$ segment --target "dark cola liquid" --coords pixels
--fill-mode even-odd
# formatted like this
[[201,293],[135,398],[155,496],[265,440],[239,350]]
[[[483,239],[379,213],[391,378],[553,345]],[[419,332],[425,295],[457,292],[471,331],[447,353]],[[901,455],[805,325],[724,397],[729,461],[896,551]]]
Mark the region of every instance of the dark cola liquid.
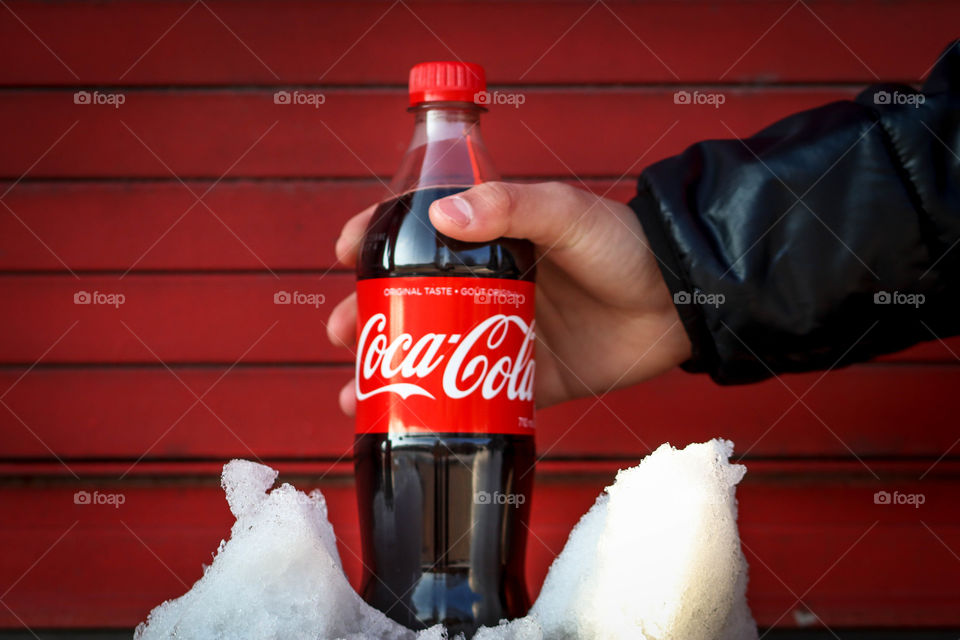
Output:
[[[533,436],[449,433],[393,435],[376,433],[356,436],[355,466],[364,566],[362,593],[364,599],[399,622],[417,630],[442,622],[453,634],[464,632],[469,638],[479,625],[496,625],[500,619],[524,616],[529,606],[524,574],[525,545],[532,490],[535,453]],[[459,276],[533,280],[533,248],[527,241],[504,239],[488,244],[463,243],[437,233],[428,218],[428,207],[433,200],[462,191],[466,187],[441,187],[414,191],[380,205],[369,224],[358,262],[358,279],[404,276]],[[474,497],[482,492],[490,496],[524,496],[523,501],[477,503]]]

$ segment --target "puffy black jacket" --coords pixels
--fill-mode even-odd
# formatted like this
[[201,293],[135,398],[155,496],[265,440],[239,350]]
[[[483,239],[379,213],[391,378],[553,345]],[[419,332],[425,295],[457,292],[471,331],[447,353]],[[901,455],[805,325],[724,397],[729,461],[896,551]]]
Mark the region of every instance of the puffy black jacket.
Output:
[[879,85],[866,90],[854,101],[842,101],[793,115],[744,140],[710,140],[646,168],[630,206],[637,212],[693,345],[693,356],[683,367],[689,371],[709,373],[717,382],[728,384],[751,382],[784,372],[825,369],[867,359],[923,341],[960,333],[960,128],[960,40],[944,53],[920,93],[903,85]]

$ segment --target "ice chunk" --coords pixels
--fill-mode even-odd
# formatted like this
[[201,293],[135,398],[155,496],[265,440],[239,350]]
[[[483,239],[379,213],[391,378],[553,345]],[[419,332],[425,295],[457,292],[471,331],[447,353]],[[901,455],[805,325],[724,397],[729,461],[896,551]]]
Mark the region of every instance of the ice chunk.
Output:
[[[438,624],[426,630],[422,631],[416,636],[417,640],[448,640],[448,635],[446,630],[443,626]],[[451,640],[463,640],[463,635],[458,635]],[[363,636],[363,640],[369,640],[367,636]]]
[[544,640],[543,632],[536,615],[528,615],[528,616],[509,622],[503,619],[497,627],[488,627],[482,628],[473,636],[473,640]]
[[745,467],[728,463],[734,447],[730,441],[715,440],[678,450],[664,444],[634,468],[619,472],[616,479],[578,524],[548,574],[539,597],[530,612],[540,619],[546,640],[640,639],[645,640],[743,640],[757,637],[756,627],[746,603],[747,565],[739,544],[735,487],[745,474]]
[[267,498],[267,492],[274,484],[278,475],[277,471],[265,465],[238,459],[225,465],[221,477],[221,485],[225,492],[228,505],[235,518],[239,519],[251,512]]
[[[363,602],[346,580],[337,551],[334,531],[328,520],[326,504],[319,490],[307,495],[286,484],[266,493],[278,473],[264,465],[238,460],[225,465],[222,482],[236,520],[229,541],[222,544],[212,564],[187,594],[156,607],[134,635],[139,640],[167,639],[330,639],[346,637],[389,640],[412,640],[416,635]],[[424,638],[441,638],[436,629]]]

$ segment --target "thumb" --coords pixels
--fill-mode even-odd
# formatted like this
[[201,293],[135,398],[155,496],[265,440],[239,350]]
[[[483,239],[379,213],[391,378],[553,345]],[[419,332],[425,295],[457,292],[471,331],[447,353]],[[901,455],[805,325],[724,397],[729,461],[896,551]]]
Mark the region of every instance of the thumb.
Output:
[[432,202],[429,212],[431,222],[443,234],[462,241],[483,242],[502,237],[521,238],[529,240],[538,245],[562,248],[574,244],[585,227],[585,222],[594,217],[589,214],[602,207],[602,199],[588,192],[559,182],[520,184],[498,182],[487,182],[473,187],[463,192]]

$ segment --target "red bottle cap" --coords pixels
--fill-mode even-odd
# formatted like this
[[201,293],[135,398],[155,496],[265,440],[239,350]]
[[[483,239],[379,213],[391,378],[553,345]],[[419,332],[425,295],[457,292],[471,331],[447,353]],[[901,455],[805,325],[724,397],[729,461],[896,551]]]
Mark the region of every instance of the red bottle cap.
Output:
[[457,101],[483,104],[485,100],[486,83],[484,69],[478,64],[452,61],[441,61],[416,64],[410,71],[409,84],[410,105],[414,106],[423,102],[442,101]]

